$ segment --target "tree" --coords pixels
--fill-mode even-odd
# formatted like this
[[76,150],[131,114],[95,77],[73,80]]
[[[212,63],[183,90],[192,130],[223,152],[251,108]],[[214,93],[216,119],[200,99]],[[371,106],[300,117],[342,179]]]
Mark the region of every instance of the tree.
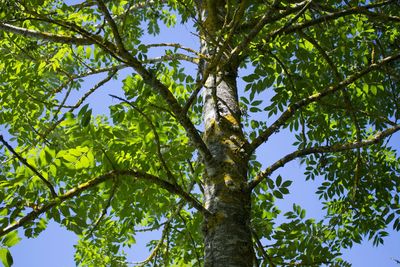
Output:
[[[387,142],[400,128],[399,64],[400,60],[399,1],[319,1],[125,0],[89,0],[73,3],[56,0],[17,0],[0,2],[1,90],[1,171],[0,196],[2,200],[0,222],[1,258],[6,267],[13,263],[7,248],[18,242],[17,229],[22,228],[27,237],[37,236],[51,219],[82,237],[76,247],[76,263],[83,266],[129,266],[123,250],[135,242],[135,232],[161,229],[161,240],[149,244],[152,254],[140,265],[202,266],[261,266],[320,265],[349,266],[340,257],[342,248],[350,247],[366,236],[376,244],[382,243],[388,226],[400,230],[399,175],[399,158]],[[322,201],[327,214],[321,222],[305,218],[305,210],[297,205],[284,215],[285,221],[279,224],[276,220],[280,212],[274,201],[287,195],[292,181],[276,175],[277,170],[293,160],[299,160],[305,167],[306,180],[322,181],[316,193]],[[261,167],[254,152],[284,128],[297,138],[292,152],[266,167]],[[199,41],[199,48],[157,40],[161,25],[171,27],[177,22],[189,25]],[[88,97],[107,85],[111,79],[123,79],[122,91],[103,100],[109,107],[109,116],[93,114]],[[153,35],[154,43],[148,44],[141,41],[143,35]],[[85,81],[90,77],[99,80],[90,89]],[[154,49],[162,47],[163,55],[152,58]],[[250,74],[239,78],[238,72],[247,68]],[[240,89],[238,83],[242,78],[245,85]]]

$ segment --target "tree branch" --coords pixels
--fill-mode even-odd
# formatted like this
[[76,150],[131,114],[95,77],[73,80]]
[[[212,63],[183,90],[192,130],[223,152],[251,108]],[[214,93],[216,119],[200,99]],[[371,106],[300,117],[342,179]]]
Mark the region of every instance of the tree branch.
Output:
[[[368,10],[376,7],[375,3],[370,5],[360,6],[350,8],[345,10],[341,10],[324,16],[319,17],[315,19],[298,24],[292,25],[283,31],[277,30],[273,32],[269,35],[267,37],[268,40],[274,38],[282,33],[286,34],[298,31],[299,30],[307,28],[320,23],[325,23],[345,16],[357,14],[362,14],[368,17],[375,18],[380,20],[387,21],[400,22],[400,17],[394,16],[390,16],[385,14],[372,12]],[[389,4],[394,1],[391,0],[384,2],[385,4]],[[381,6],[383,4],[377,3]]]
[[102,86],[106,84],[108,82],[114,77],[118,70],[119,69],[115,68],[110,70],[108,76],[103,79],[96,84],[89,90],[77,101],[75,105],[73,105],[69,111],[70,112],[77,108],[93,93]]
[[[62,20],[53,19],[29,10],[27,10],[27,13],[34,16],[34,18],[27,18],[27,20],[37,20],[56,25],[63,27],[73,32],[77,33],[84,37],[72,37],[43,32],[21,28],[11,25],[9,26],[25,30],[17,32],[23,35],[24,31],[33,32],[37,34],[30,36],[35,38],[54,42],[59,43],[66,43],[78,45],[89,45],[96,44],[108,53],[113,57],[119,61],[124,61],[118,57],[117,51],[117,47],[111,42],[104,40],[102,36],[94,34],[88,31],[80,26],[68,21]],[[77,39],[80,40],[79,42],[73,41]],[[55,38],[60,36],[64,38]],[[0,28],[1,30],[1,23]],[[70,39],[70,41],[67,40]]]
[[125,52],[126,50],[124,46],[123,42],[118,30],[118,26],[117,26],[108,9],[105,5],[103,1],[104,0],[96,0],[97,4],[99,8],[103,14],[106,20],[110,26],[115,40],[117,45],[118,49]]
[[127,52],[123,54],[123,55],[127,62],[142,78],[144,82],[148,85],[164,99],[176,117],[178,121],[184,128],[188,136],[202,155],[206,161],[212,161],[212,155],[190,119],[186,115],[175,97],[165,84],[164,84],[157,78],[155,73],[151,72],[144,67],[140,61]]
[[285,156],[271,165],[263,171],[258,174],[253,180],[248,183],[248,186],[250,190],[254,189],[259,183],[267,177],[271,175],[274,171],[283,166],[287,163],[297,158],[311,154],[326,153],[333,153],[345,151],[359,148],[368,146],[377,143],[385,138],[390,136],[396,132],[400,130],[400,124],[377,133],[371,138],[360,141],[346,143],[344,144],[336,144],[329,146],[319,146],[307,148],[290,153]]
[[179,215],[179,214],[181,210],[184,206],[185,202],[181,200],[178,204],[175,209],[165,223],[163,223],[164,226],[161,237],[157,244],[148,257],[144,260],[140,262],[133,263],[134,265],[139,266],[143,266],[150,262],[154,257],[156,257],[159,251],[163,244],[168,232],[171,223],[175,216]]
[[199,59],[194,57],[189,56],[184,54],[176,53],[169,55],[164,55],[159,57],[151,58],[142,61],[145,63],[150,63],[163,62],[175,60],[183,60],[194,64],[198,64],[199,63]]
[[6,227],[0,230],[0,237],[34,220],[42,214],[65,201],[79,195],[84,191],[88,189],[92,188],[116,176],[115,170],[106,174],[97,177],[87,182],[81,184],[74,188],[59,196],[55,199],[50,201],[46,204],[34,210],[15,222],[10,224]]
[[[196,243],[195,239],[192,234],[192,232],[191,232],[186,229],[188,235],[190,239],[191,243],[194,253],[196,256],[197,261],[197,265],[200,267],[203,266],[199,263],[201,263],[201,258],[202,258],[199,254],[196,248]],[[186,219],[179,213],[179,217],[182,221],[184,224],[186,228],[188,228],[188,224]],[[177,230],[177,231],[181,232],[178,230]]]
[[[183,127],[191,140],[202,155],[205,160],[210,161],[212,160],[212,155],[193,124],[183,111],[182,108],[173,94],[166,85],[161,82],[156,76],[156,74],[148,70],[141,62],[125,49],[119,34],[115,23],[102,0],[97,0],[99,8],[101,9],[110,25],[117,43],[117,49],[116,53],[123,59],[126,60],[126,64],[133,68],[142,78],[145,83],[162,96],[169,106],[179,122]],[[108,51],[113,44],[108,44],[99,46]]]
[[117,96],[110,94],[110,96],[119,100],[127,104],[134,110],[144,117],[151,129],[153,133],[157,148],[157,154],[163,168],[169,180],[170,181],[176,183],[177,180],[170,170],[161,152],[161,144],[159,136],[156,128],[151,120],[149,116],[148,116],[140,109],[127,100]]
[[171,216],[166,223],[162,231],[161,237],[158,241],[156,245],[148,257],[144,260],[140,262],[136,262],[132,263],[134,265],[139,267],[140,266],[144,266],[147,264],[157,256],[159,251],[161,248],[167,235],[169,228],[169,227],[171,220],[173,217]]
[[[115,180],[112,187],[110,194],[110,195],[107,200],[106,204],[103,208],[101,213],[97,220],[95,222],[91,229],[90,229],[88,234],[86,234],[86,237],[90,237],[100,224],[102,220],[107,213],[108,208],[111,206],[111,202],[115,195],[118,185],[117,181]],[[107,158],[107,155],[106,156]]]
[[[327,53],[317,41],[300,30],[299,32],[300,36],[304,37],[308,41],[315,47],[322,56],[332,70],[334,74],[335,81],[338,82],[341,80],[341,76],[337,68]],[[344,88],[343,93],[344,100],[347,112],[350,112],[350,116],[353,122],[356,132],[357,142],[360,142],[362,139],[360,125],[359,121],[357,117],[351,101],[351,97],[347,89],[348,88]],[[361,163],[361,148],[357,148],[357,158],[355,171],[353,191],[353,198],[354,198],[359,179],[360,179]]]
[[[366,116],[370,118],[371,119],[373,119],[381,121],[381,122],[391,126],[396,126],[397,124],[386,117],[375,114],[364,110],[356,109],[352,107],[352,112],[361,114]],[[349,109],[345,106],[341,106],[337,104],[334,104],[330,103],[323,101],[325,102],[320,101],[323,105],[333,109],[340,109],[344,111],[346,111]]]
[[275,9],[273,8],[280,2],[278,1],[274,1],[271,6],[271,7],[267,13],[263,16],[260,19],[257,23],[250,31],[240,44],[235,47],[232,51],[230,57],[231,58],[233,58],[239,55],[243,50],[247,48],[249,43],[255,38],[264,27],[266,25],[277,21],[290,15],[298,10],[299,10],[303,7],[301,6],[297,6],[294,8],[290,8],[275,16],[271,16]]
[[267,253],[264,249],[263,245],[262,245],[261,241],[256,232],[254,229],[251,229],[252,234],[253,238],[256,243],[256,247],[261,255],[265,261],[268,261],[271,267],[276,267],[272,259]]
[[51,33],[32,30],[0,22],[0,30],[2,30],[27,37],[55,42],[58,43],[70,44],[79,45],[91,45],[95,43],[95,42],[86,38],[71,36],[60,35]]
[[146,48],[163,47],[172,47],[177,49],[181,49],[187,52],[195,54],[198,57],[202,58],[206,58],[206,56],[193,49],[189,47],[182,46],[181,44],[177,43],[153,43],[155,44],[151,44],[145,45]]
[[345,88],[347,86],[353,83],[368,73],[392,62],[400,59],[400,53],[393,55],[385,58],[376,63],[370,65],[360,71],[356,72],[340,82],[335,85],[330,86],[326,89],[318,93],[316,93],[293,104],[290,105],[272,125],[265,130],[257,137],[252,141],[248,147],[247,152],[249,154],[253,153],[255,149],[259,147],[262,143],[266,142],[273,133],[278,131],[295,113],[295,112],[311,103],[316,102],[325,97]]
[[[160,0],[156,1],[152,0],[146,0],[141,3],[140,2],[133,4],[134,3],[130,3],[127,5],[128,7],[125,11],[124,13],[112,16],[112,18],[114,21],[118,19],[125,18],[128,14],[138,10],[140,9],[151,8],[151,5],[153,5],[157,3],[161,3],[165,1],[166,0]],[[102,28],[103,24],[104,23],[95,25],[96,28]],[[96,0],[93,0],[91,5],[95,5]],[[104,3],[109,2],[107,1],[103,1]]]
[[193,142],[202,155],[205,160],[212,160],[212,156],[197,130],[191,121],[182,110],[182,108],[177,101],[173,94],[169,90],[167,86],[162,83],[157,79],[156,74],[146,69],[142,63],[124,48],[121,37],[119,35],[117,26],[111,15],[102,0],[96,0],[100,9],[101,9],[112,30],[117,43],[117,48],[114,44],[104,40],[100,37],[86,32],[81,33],[94,41],[90,44],[96,44],[104,50],[109,53],[118,60],[130,66],[142,77],[143,81],[163,97],[168,104],[181,125],[183,126],[192,142]]
[[[63,104],[59,106],[52,120],[55,121],[50,127],[46,129],[43,133],[39,134],[39,136],[43,139],[47,137],[65,118],[65,113],[60,119],[56,120],[56,115],[60,112],[61,108],[67,107],[69,108],[68,112],[72,112],[76,109],[93,93],[98,89],[109,81],[110,81],[113,76],[117,73],[118,69],[118,67],[117,67],[113,69],[111,67],[110,72],[107,77],[102,80],[95,85],[80,98],[75,104],[76,105],[68,106],[64,106]],[[62,102],[66,101],[65,97]],[[78,75],[77,78],[79,77]]]
[[[339,10],[326,15],[321,16],[315,19],[311,20],[305,22],[292,25],[285,26],[278,29],[267,34],[259,48],[257,49],[262,50],[262,47],[268,45],[272,39],[278,36],[295,32],[302,30],[321,23],[324,23],[335,20],[339,18],[344,17],[349,15],[362,14],[368,17],[379,19],[383,21],[388,21],[400,22],[400,17],[393,16],[389,16],[381,13],[372,12],[368,10],[378,7],[384,6],[393,2],[393,0],[390,0],[379,3],[376,3],[363,6],[358,6],[343,10]],[[233,52],[237,54],[234,50]]]
[[18,160],[36,174],[48,188],[50,191],[53,198],[57,198],[57,194],[53,186],[37,169],[27,162],[27,160],[17,153],[12,147],[3,137],[3,135],[0,135],[0,141]]
[[[87,76],[101,72],[110,71],[109,75],[105,78],[95,85],[88,91],[73,105],[64,105],[63,103],[67,100],[68,92],[65,96],[60,105],[55,105],[52,103],[48,103],[44,101],[37,99],[30,94],[27,95],[31,97],[35,100],[41,102],[45,104],[48,104],[59,107],[52,119],[55,122],[51,125],[41,133],[37,133],[39,137],[44,140],[65,118],[65,113],[61,118],[57,120],[56,119],[57,114],[60,112],[61,108],[69,108],[68,112],[72,112],[76,109],[93,93],[98,89],[109,81],[116,73],[122,66],[127,67],[123,65],[118,65],[120,66],[115,66],[101,69],[97,73],[96,70],[92,72],[87,72]],[[38,140],[31,145],[22,151],[24,151],[32,147],[38,143]],[[70,79],[76,79],[81,77],[85,77],[83,73],[83,75],[78,75],[74,76],[75,78]],[[69,80],[70,83],[73,80]]]
[[91,69],[90,71],[83,72],[78,74],[74,74],[70,75],[68,80],[66,81],[56,89],[53,90],[53,93],[57,93],[61,92],[64,87],[68,85],[68,83],[72,82],[72,81],[80,78],[84,78],[89,76],[101,73],[113,71],[117,71],[129,67],[125,64],[118,64],[120,65],[116,65],[99,68],[95,69]]
[[[109,24],[116,40],[118,51],[116,52],[121,58],[125,59],[127,64],[130,66],[142,77],[143,81],[161,95],[168,104],[179,122],[185,129],[189,137],[206,161],[212,161],[212,155],[193,124],[191,120],[187,117],[182,108],[173,94],[168,88],[168,87],[157,79],[156,74],[145,68],[141,62],[125,49],[116,24],[102,0],[96,0],[98,5]],[[108,49],[110,45],[106,45],[103,49]]]
[[127,169],[129,170],[114,170],[83,183],[71,189],[65,193],[56,197],[56,198],[27,214],[18,220],[12,223],[0,230],[0,237],[1,237],[10,232],[34,220],[44,213],[66,201],[81,194],[85,190],[91,189],[98,185],[111,179],[118,178],[118,176],[128,176],[150,182],[157,185],[171,193],[181,197],[204,215],[211,215],[209,211],[197,200],[181,188],[158,177],[139,170]]

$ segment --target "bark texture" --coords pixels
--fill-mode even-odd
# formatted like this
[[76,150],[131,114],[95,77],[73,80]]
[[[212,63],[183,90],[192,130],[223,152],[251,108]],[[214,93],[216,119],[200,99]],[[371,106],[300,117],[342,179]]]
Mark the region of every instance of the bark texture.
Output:
[[[223,76],[209,77],[211,81],[207,84],[212,86],[206,89],[204,94],[205,102],[204,107],[206,124],[205,141],[213,156],[214,160],[206,164],[206,173],[204,178],[205,200],[205,207],[214,215],[205,219],[204,225],[205,243],[205,266],[252,266],[253,255],[250,226],[250,194],[246,187],[247,163],[247,158],[243,151],[244,139],[239,124],[234,115],[234,110],[230,111],[229,103],[234,97],[233,93],[236,89],[233,77]],[[215,87],[217,95],[217,103],[214,102],[215,98],[211,96]]]
[[[205,162],[206,172],[204,176],[205,206],[213,215],[204,219],[205,261],[205,267],[234,266],[253,266],[254,254],[252,246],[250,223],[251,202],[250,193],[246,186],[247,176],[248,157],[243,149],[246,145],[240,122],[240,112],[236,82],[238,65],[224,63],[225,59],[222,55],[218,61],[209,63],[215,66],[210,70],[210,65],[205,64],[204,69],[208,69],[210,74],[207,79],[203,93],[203,111],[205,130],[203,138],[212,155],[213,160]],[[208,1],[209,4],[203,3],[202,9],[205,28],[202,34],[202,53],[211,58],[216,58],[220,52],[213,47],[217,38],[217,26],[222,22],[224,6],[223,1]],[[214,41],[210,40],[214,36]]]

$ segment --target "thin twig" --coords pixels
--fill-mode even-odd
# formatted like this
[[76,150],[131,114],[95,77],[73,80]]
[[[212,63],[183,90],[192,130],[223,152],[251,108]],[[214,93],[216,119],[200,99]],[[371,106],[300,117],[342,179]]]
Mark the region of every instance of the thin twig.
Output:
[[[196,248],[196,243],[194,238],[193,237],[191,232],[190,231],[186,231],[190,239],[193,250],[196,256],[197,261],[197,265],[200,267],[201,267],[201,257],[198,252]],[[180,212],[179,212],[178,216],[183,222],[185,226],[186,227],[187,227],[187,223],[186,219],[182,216]]]
[[169,180],[175,183],[176,183],[177,180],[175,176],[173,175],[168,166],[161,151],[161,144],[159,136],[157,130],[149,116],[146,115],[143,111],[127,100],[122,98],[115,95],[110,94],[110,96],[119,100],[127,104],[131,107],[142,116],[143,116],[152,130],[152,131],[154,135],[157,148],[157,154],[163,168],[166,173]]
[[37,169],[27,162],[27,160],[17,153],[12,147],[3,137],[3,135],[0,135],[0,140],[7,149],[22,163],[37,175],[49,189],[53,198],[57,198],[57,194],[53,186]]
[[[143,266],[145,265],[158,256],[158,253],[164,242],[164,240],[167,236],[168,235],[168,231],[173,220],[176,216],[180,214],[181,209],[183,208],[186,203],[185,201],[181,200],[178,204],[176,208],[172,213],[168,219],[164,224],[164,226],[161,237],[157,244],[150,254],[144,261],[133,263],[134,265],[139,266]],[[194,184],[193,182],[192,182],[187,192],[190,192]]]
[[[322,56],[329,66],[333,72],[334,76],[336,82],[340,82],[342,78],[337,67],[335,65],[332,59],[328,55],[327,53],[317,41],[300,30],[299,33],[303,37],[313,45],[318,51]],[[352,120],[355,127],[356,131],[357,142],[361,142],[362,139],[360,125],[353,107],[351,101],[351,97],[346,87],[342,90],[346,109],[350,112],[350,116]],[[357,158],[353,185],[352,194],[353,200],[355,197],[359,181],[361,177],[361,148],[357,148]]]
[[111,204],[112,199],[113,199],[118,186],[118,182],[115,178],[114,181],[113,186],[111,190],[110,195],[107,200],[106,204],[103,209],[101,213],[101,214],[92,227],[89,232],[86,236],[87,237],[91,236],[100,224],[102,220],[107,213],[107,211]]
[[262,244],[255,230],[253,229],[251,229],[252,234],[257,246],[260,253],[264,259],[264,260],[268,261],[271,267],[276,267],[276,266],[272,260],[272,258],[268,255],[264,249]]

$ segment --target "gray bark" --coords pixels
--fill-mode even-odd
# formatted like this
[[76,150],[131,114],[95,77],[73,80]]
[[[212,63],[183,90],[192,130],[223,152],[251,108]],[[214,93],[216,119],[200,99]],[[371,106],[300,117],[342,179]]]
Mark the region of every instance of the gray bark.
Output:
[[204,117],[206,129],[204,138],[214,160],[206,163],[206,173],[204,178],[205,206],[214,215],[204,219],[205,254],[205,266],[253,266],[252,262],[254,258],[250,226],[250,216],[251,208],[250,193],[246,188],[248,158],[244,153],[245,140],[240,125],[240,112],[237,99],[236,70],[228,73],[212,75],[208,80],[204,92]]
[[[205,247],[204,266],[209,267],[231,267],[238,266],[242,267],[253,266],[254,256],[250,224],[251,203],[250,192],[246,186],[248,166],[248,159],[244,147],[248,145],[241,128],[240,118],[241,118],[236,80],[238,64],[224,64],[225,59],[223,55],[218,61],[219,65],[211,70],[204,87],[203,94],[203,113],[205,129],[203,138],[212,156],[212,160],[205,160],[204,188],[205,206],[213,215],[205,217],[203,226]],[[201,2],[201,18],[203,25],[201,32],[202,54],[206,55],[211,58],[218,54],[218,48],[215,41],[219,33],[218,30],[223,22],[219,20],[224,17],[225,3],[221,0]],[[203,66],[203,71],[209,68],[208,63]]]
[[237,70],[234,66],[222,73],[213,73],[208,77],[203,94],[203,112],[205,128],[204,140],[213,157],[212,161],[205,162],[206,170],[204,181],[205,206],[213,215],[204,219],[205,267],[232,266],[253,266],[254,252],[253,253],[250,225],[250,216],[251,208],[250,193],[246,187],[248,158],[243,149],[246,143],[240,124],[240,112],[236,84]]

